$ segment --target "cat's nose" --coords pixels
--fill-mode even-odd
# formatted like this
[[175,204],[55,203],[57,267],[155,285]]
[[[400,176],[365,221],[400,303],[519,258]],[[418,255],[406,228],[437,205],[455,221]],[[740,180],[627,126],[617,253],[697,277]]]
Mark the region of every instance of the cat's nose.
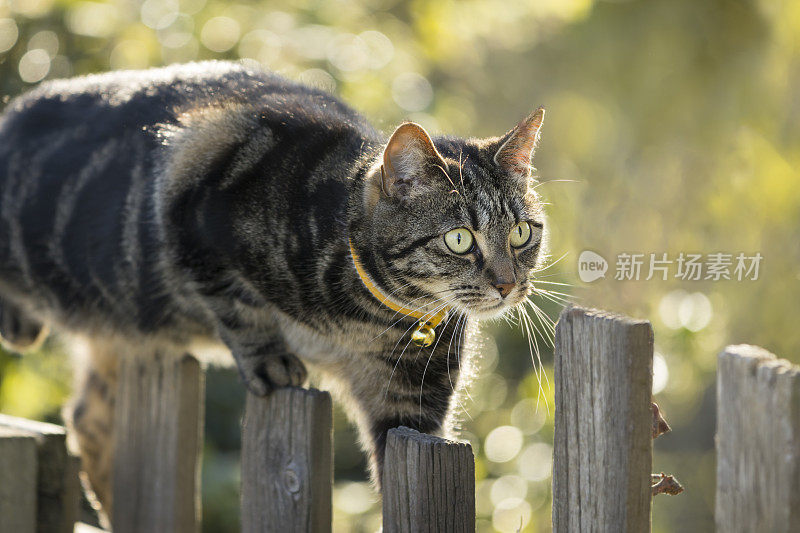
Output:
[[507,259],[497,260],[488,272],[490,281],[493,287],[497,289],[503,299],[508,296],[515,287],[517,279],[514,270],[513,264]]
[[516,284],[512,282],[506,282],[496,281],[493,285],[499,292],[504,299],[514,288]]

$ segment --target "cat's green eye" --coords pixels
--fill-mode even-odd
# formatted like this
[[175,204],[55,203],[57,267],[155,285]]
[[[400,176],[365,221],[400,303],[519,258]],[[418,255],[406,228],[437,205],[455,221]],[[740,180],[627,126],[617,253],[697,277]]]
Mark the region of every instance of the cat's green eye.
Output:
[[512,230],[510,234],[510,243],[513,248],[521,248],[528,244],[532,233],[530,224],[524,221],[517,224]]
[[447,232],[444,236],[445,243],[451,251],[457,254],[464,254],[468,252],[472,249],[474,239],[472,234],[467,228],[457,228]]

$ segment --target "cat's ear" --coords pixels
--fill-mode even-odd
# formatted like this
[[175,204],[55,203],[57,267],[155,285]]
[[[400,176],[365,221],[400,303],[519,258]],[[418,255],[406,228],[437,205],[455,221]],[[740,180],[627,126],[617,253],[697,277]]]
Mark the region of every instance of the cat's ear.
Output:
[[431,138],[422,126],[409,121],[399,126],[392,135],[383,153],[383,164],[380,178],[382,191],[385,195],[405,201],[417,195],[435,189],[435,182],[447,165],[436,149]]
[[494,156],[494,162],[503,170],[515,178],[527,181],[530,176],[531,162],[539,136],[539,132],[543,121],[545,111],[543,107],[540,107],[523,120],[500,140],[500,146]]

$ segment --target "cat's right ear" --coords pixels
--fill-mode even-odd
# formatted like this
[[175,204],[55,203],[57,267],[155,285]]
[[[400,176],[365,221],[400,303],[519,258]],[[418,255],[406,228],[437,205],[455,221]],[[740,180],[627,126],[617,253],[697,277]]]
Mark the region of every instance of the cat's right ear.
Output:
[[438,171],[437,166],[446,173],[447,164],[436,149],[431,138],[422,126],[409,121],[399,126],[392,135],[384,151],[380,178],[383,195],[403,201],[407,201],[417,195],[434,189]]
[[543,107],[539,107],[510,131],[500,140],[501,145],[494,156],[495,163],[508,174],[526,185],[531,173],[531,161],[539,138],[539,134],[545,111]]

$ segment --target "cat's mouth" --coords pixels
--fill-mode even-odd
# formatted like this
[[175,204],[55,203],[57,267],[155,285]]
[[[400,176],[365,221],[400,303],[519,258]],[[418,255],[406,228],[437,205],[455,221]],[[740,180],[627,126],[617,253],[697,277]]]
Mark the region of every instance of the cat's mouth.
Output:
[[485,320],[499,317],[505,314],[508,310],[516,307],[524,301],[526,296],[522,290],[517,293],[504,298],[486,298],[479,301],[474,301],[469,304],[464,306],[468,313],[476,318]]
[[473,305],[469,312],[478,319],[487,319],[494,318],[502,314],[508,306],[503,300],[499,302],[489,303],[482,305]]
[[446,307],[479,320],[488,320],[501,317],[511,310],[524,303],[529,294],[530,288],[528,284],[522,283],[513,288],[509,294],[503,297],[493,288],[483,288],[475,285],[452,287],[448,287],[438,293],[441,297],[438,302],[447,302]]

